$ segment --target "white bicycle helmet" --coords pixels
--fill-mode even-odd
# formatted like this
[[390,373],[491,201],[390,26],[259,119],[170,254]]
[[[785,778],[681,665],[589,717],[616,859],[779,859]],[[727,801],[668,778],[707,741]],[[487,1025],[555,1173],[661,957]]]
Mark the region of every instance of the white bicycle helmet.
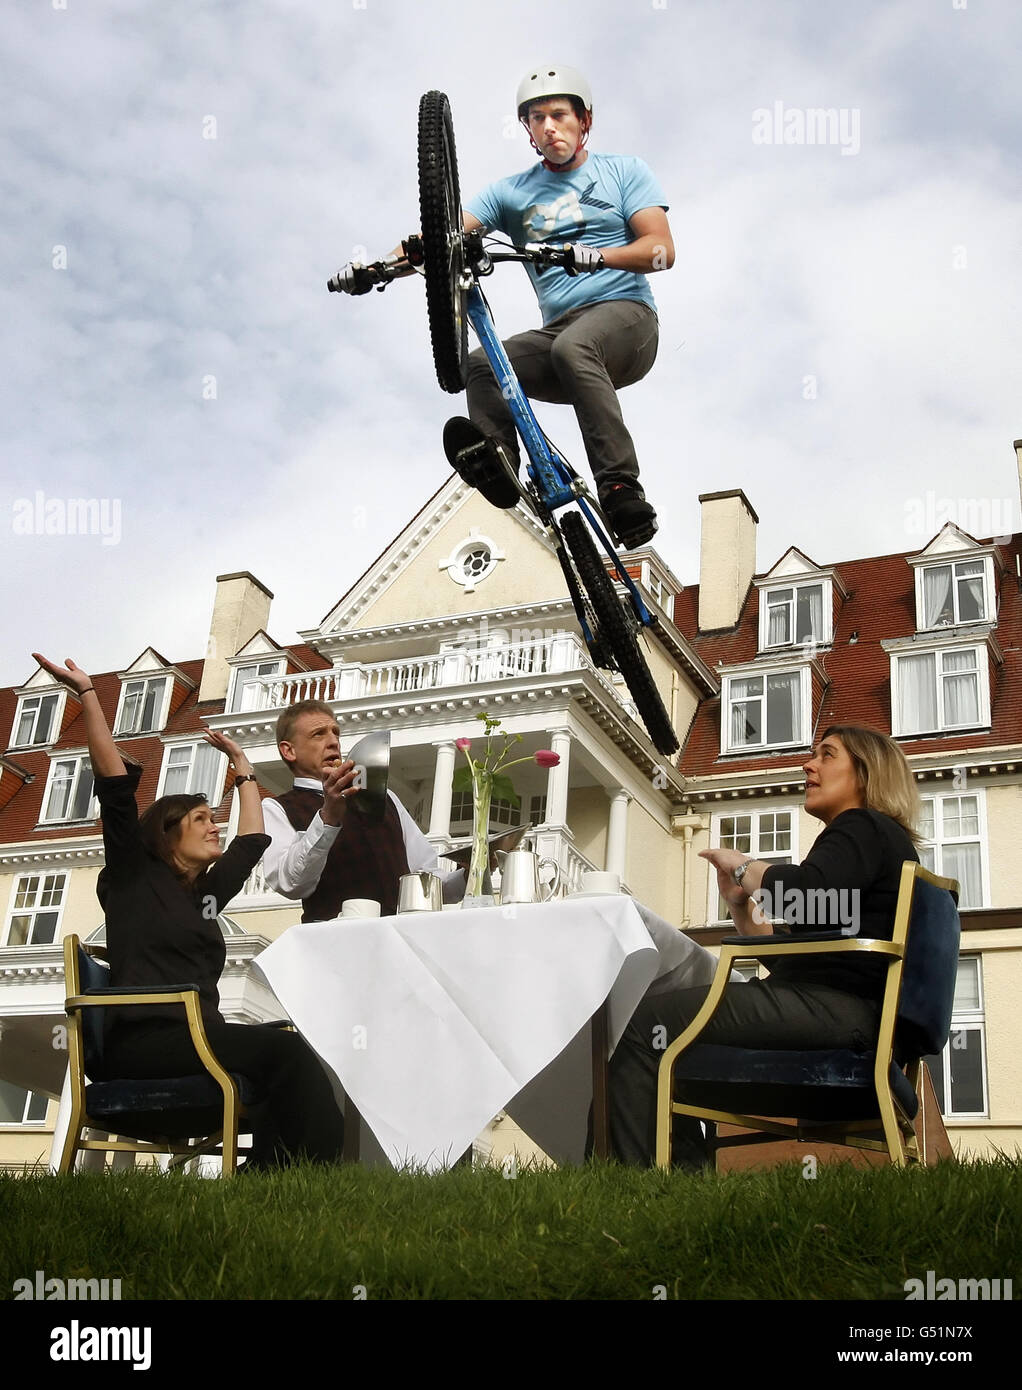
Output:
[[529,103],[557,96],[577,97],[589,113],[592,108],[592,96],[588,82],[578,70],[565,65],[545,64],[531,69],[520,82],[517,93],[517,111],[520,119],[527,115]]

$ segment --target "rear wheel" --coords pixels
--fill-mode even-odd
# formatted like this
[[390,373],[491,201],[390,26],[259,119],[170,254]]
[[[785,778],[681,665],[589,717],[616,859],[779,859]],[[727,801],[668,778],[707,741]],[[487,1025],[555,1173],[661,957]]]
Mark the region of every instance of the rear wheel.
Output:
[[464,271],[463,226],[453,126],[448,98],[443,92],[430,91],[420,99],[418,129],[418,157],[420,209],[428,317],[436,372],[441,389],[455,395],[464,389],[467,370],[468,343],[465,292],[461,284]]
[[623,677],[653,744],[662,755],[669,756],[678,750],[679,743],[636,637],[636,622],[619,597],[580,514],[570,511],[560,519],[560,526],[597,624],[596,638],[600,650],[610,650],[617,668]]

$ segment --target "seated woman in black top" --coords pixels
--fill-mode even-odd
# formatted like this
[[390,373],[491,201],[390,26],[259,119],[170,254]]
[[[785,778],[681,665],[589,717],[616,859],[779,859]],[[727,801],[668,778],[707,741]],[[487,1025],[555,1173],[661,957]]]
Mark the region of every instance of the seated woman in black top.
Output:
[[[69,660],[64,668],[35,653],[35,659],[56,678],[77,692],[81,701],[103,827],[105,863],[96,888],[105,913],[112,986],[197,985],[204,1028],[213,1053],[228,1070],[249,1078],[266,1099],[257,1118],[247,1168],[284,1165],[295,1159],[340,1160],[344,1123],[322,1064],[300,1036],[267,1025],[228,1025],[220,1014],[218,984],[227,952],[216,917],[242,886],[270,842],[264,833],[260,794],[246,755],[238,745],[220,733],[207,733],[206,740],[228,756],[235,770],[240,807],[238,834],[225,852],[221,850],[219,830],[203,795],[173,795],[160,798],[139,818],[134,795],[142,769],[126,766],[114,742],[89,676]],[[120,1078],[150,1079],[202,1072],[180,1005],[155,1004],[117,1011],[104,1043],[109,1073]]]
[[[919,802],[914,779],[900,748],[883,734],[859,725],[828,727],[803,769],[806,775],[805,808],[825,826],[802,865],[770,865],[734,849],[713,849],[700,852],[717,870],[718,885],[740,934],[773,934],[770,917],[784,918],[794,933],[841,928],[865,938],[891,939],[902,863],[915,859]],[[865,1052],[875,1043],[886,968],[878,957],[819,955],[771,963],[769,979],[730,984],[713,1019],[700,1034],[700,1042],[796,1050],[846,1047]],[[651,1165],[655,1150],[655,1109],[658,1067],[666,1045],[688,1027],[709,990],[704,986],[648,998],[640,1004],[610,1062],[612,1147],[622,1161]],[[673,1152],[680,1166],[699,1166],[706,1158],[700,1122],[680,1115],[674,1119]]]

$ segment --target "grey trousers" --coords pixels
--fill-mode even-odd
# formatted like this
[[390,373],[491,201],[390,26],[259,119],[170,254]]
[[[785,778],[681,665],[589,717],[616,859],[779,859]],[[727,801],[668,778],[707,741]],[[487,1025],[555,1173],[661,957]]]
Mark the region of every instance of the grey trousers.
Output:
[[[655,313],[646,304],[628,300],[616,300],[582,307],[544,327],[505,340],[504,347],[528,398],[574,406],[593,477],[601,494],[616,483],[637,484],[639,471],[632,440],[624,424],[616,391],[645,377],[657,355],[658,325]],[[519,459],[518,441],[510,410],[482,348],[470,354],[467,383],[469,417],[486,433],[497,436],[507,447],[513,460]]]
[[[786,983],[780,980],[753,980],[729,986],[713,1019],[700,1036],[700,1041],[725,1046],[754,1046],[787,1050],[843,1048],[866,1052],[875,1045],[881,1006],[872,1000],[822,985]],[[637,1008],[609,1063],[611,1151],[620,1161],[649,1167],[655,1160],[656,1100],[659,1065],[667,1045],[679,1036],[701,1007],[709,988],[702,986],[644,999]],[[691,1117],[675,1116],[672,1131],[672,1162],[682,1167],[699,1167],[706,1161],[707,1150],[699,1121]],[[684,1101],[684,1083],[676,1085],[675,1100]]]

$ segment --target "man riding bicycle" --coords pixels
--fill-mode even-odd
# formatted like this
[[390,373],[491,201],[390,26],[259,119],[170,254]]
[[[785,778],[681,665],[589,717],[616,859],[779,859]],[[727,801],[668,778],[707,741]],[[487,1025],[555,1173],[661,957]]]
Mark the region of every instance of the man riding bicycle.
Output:
[[[646,274],[673,266],[674,252],[663,194],[648,167],[639,158],[591,153],[585,148],[592,125],[592,98],[587,80],[574,68],[552,64],[531,70],[518,85],[517,112],[542,163],[487,187],[463,209],[465,232],[501,230],[514,242],[566,244],[571,256],[567,267],[527,265],[543,314],[543,328],[514,336],[504,344],[514,370],[529,398],[573,405],[603,509],[622,544],[630,549],[649,541],[657,530],[656,515],[642,491],[634,446],[622,418],[616,390],[643,378],[654,362],[658,343],[657,317]],[[451,421],[445,431],[445,447],[452,465],[497,506],[514,506],[519,497],[495,455],[498,444],[517,472],[519,449],[512,414],[483,350],[470,354],[467,381],[469,421]],[[338,276],[338,287],[355,294],[370,289],[361,267],[350,266]],[[479,430],[489,439],[495,466],[480,469],[476,451],[465,447]]]
[[[567,242],[572,247],[574,264],[570,269],[528,266],[543,316],[543,328],[509,338],[504,347],[528,397],[573,405],[603,508],[623,544],[630,547],[649,541],[657,529],[655,513],[643,494],[633,443],[622,418],[616,390],[642,378],[654,364],[659,328],[646,273],[672,266],[675,255],[662,192],[646,165],[637,158],[590,153],[586,146],[592,123],[592,100],[587,80],[573,68],[551,64],[531,70],[518,85],[517,113],[543,163],[489,186],[465,205],[465,230],[501,230],[514,242]],[[467,387],[470,418],[486,433],[499,439],[513,460],[517,460],[517,442],[510,411],[482,350],[470,356]]]

